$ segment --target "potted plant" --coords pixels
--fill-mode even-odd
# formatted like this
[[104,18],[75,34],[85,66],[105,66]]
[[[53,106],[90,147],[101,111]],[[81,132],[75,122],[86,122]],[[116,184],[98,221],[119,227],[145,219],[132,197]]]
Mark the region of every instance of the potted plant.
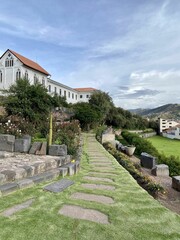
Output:
[[128,156],[132,156],[134,154],[136,147],[133,145],[129,145],[125,147],[125,151]]

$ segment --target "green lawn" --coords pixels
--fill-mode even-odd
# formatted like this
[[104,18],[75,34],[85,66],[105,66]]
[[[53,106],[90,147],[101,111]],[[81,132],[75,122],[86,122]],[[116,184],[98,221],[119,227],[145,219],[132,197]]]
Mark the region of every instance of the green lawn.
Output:
[[175,156],[179,156],[180,158],[180,140],[174,140],[170,139],[160,136],[154,136],[147,139],[147,140],[151,142],[156,149],[161,153],[163,153],[167,156],[173,155]]
[[[85,240],[164,240],[176,240],[180,239],[180,216],[163,207],[159,202],[155,200],[145,191],[141,188],[125,169],[120,166],[113,157],[108,154],[99,143],[95,143],[94,148],[97,147],[99,152],[103,152],[112,161],[115,168],[114,173],[117,175],[106,175],[115,182],[106,184],[111,184],[116,187],[116,191],[98,190],[92,190],[83,188],[80,183],[91,183],[87,180],[82,179],[91,169],[89,162],[92,157],[87,155],[89,145],[86,141],[81,164],[81,171],[75,176],[68,178],[74,180],[75,184],[60,193],[55,194],[41,190],[47,183],[40,184],[28,189],[22,190],[4,197],[0,197],[0,212],[16,204],[18,204],[31,198],[36,198],[30,208],[18,212],[9,218],[0,216],[0,239],[5,240]],[[87,208],[96,209],[109,216],[110,224],[106,225],[96,223],[84,220],[79,220],[59,215],[58,212],[64,204],[72,204]],[[88,193],[102,194],[113,198],[115,202],[113,205],[108,205],[80,200],[71,199],[69,195],[78,191]]]

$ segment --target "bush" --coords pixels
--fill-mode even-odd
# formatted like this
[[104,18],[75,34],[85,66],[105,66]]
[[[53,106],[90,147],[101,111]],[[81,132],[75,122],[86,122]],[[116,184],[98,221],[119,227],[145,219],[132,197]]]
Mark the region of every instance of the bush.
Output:
[[[157,149],[149,142],[145,139],[134,133],[131,133],[127,131],[123,131],[122,134],[123,137],[128,143],[136,146],[135,155],[136,153],[139,157],[143,151],[157,158],[158,162],[158,163],[162,163],[167,165],[169,166],[170,176],[173,176],[180,175],[180,162],[178,157],[173,156],[167,157],[164,155],[159,153]],[[118,140],[118,137],[117,138]]]
[[57,125],[54,125],[53,130],[53,143],[58,144],[65,144],[67,145],[68,153],[69,154],[74,156],[75,157],[80,144],[80,136],[81,130],[79,125],[79,121],[75,120],[72,121],[64,122]]
[[158,197],[157,196],[159,192],[164,192],[164,189],[158,184],[154,183],[151,179],[146,176],[143,175],[139,170],[139,166],[137,166],[137,164],[132,163],[128,157],[124,154],[115,149],[110,143],[104,143],[103,145],[108,152],[115,157],[120,164],[129,172],[138,183],[141,187],[142,187],[150,194],[154,197]]

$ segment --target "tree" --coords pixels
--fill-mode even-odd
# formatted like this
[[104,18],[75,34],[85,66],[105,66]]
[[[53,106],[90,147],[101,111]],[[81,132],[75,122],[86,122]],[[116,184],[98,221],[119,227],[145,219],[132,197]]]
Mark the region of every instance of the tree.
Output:
[[15,84],[11,85],[8,91],[6,91],[7,95],[7,96],[4,102],[4,105],[9,116],[10,115],[16,115],[26,119],[27,120],[31,122],[37,122],[44,121],[44,119],[46,119],[48,115],[50,110],[54,105],[52,98],[47,92],[47,89],[40,84],[38,83],[34,85],[31,85],[27,79],[18,79]]
[[103,123],[104,123],[107,116],[111,108],[115,106],[114,105],[112,99],[109,95],[110,94],[100,91],[95,91],[91,96],[89,102],[89,104],[95,108],[99,113],[100,120],[99,118],[99,120]]
[[79,120],[82,128],[89,130],[92,125],[100,123],[99,122],[100,114],[98,110],[88,103],[82,102],[74,105],[73,108],[75,112],[75,114],[74,118]]

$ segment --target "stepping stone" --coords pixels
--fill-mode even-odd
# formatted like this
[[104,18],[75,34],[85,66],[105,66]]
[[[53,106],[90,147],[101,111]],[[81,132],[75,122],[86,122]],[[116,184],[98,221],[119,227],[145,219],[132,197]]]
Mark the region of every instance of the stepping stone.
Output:
[[98,181],[109,182],[113,182],[113,180],[107,178],[103,178],[95,177],[85,176],[84,179],[87,180]]
[[8,209],[1,213],[1,215],[6,216],[4,217],[9,217],[13,215],[15,213],[23,209],[27,208],[31,205],[34,200],[35,199],[31,199],[27,201],[20,204],[14,206]]
[[50,191],[55,193],[63,191],[65,189],[73,184],[74,184],[74,182],[70,180],[66,179],[63,179],[59,181],[48,185],[43,188],[45,190]]
[[112,167],[107,167],[101,166],[103,167],[97,166],[92,167],[96,170],[100,171],[104,170],[105,171],[113,171],[116,169]]
[[109,190],[115,190],[115,187],[113,186],[98,184],[81,184],[81,186],[89,189],[94,189]]
[[118,176],[118,175],[113,173],[107,172],[90,172],[87,174],[94,175],[104,175],[102,176],[107,175]]
[[107,165],[107,167],[112,166],[112,163],[108,162],[90,162],[91,165],[100,166],[101,167],[102,166],[106,167]]
[[86,220],[103,224],[109,224],[108,220],[108,216],[96,210],[90,209],[86,209],[78,206],[68,205],[64,205],[59,212],[59,214],[76,219],[79,219]]
[[72,193],[71,198],[76,199],[84,200],[87,201],[91,201],[100,203],[105,204],[110,204],[114,203],[114,201],[111,197],[107,197],[103,195],[98,195],[85,193],[77,192],[73,194]]

